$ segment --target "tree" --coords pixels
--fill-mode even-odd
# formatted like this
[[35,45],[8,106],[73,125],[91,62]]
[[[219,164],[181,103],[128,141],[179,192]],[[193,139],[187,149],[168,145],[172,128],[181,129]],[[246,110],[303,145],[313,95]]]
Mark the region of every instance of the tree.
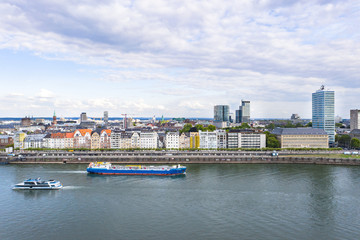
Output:
[[207,128],[208,131],[215,131],[216,129],[217,128],[213,125],[209,125]]
[[355,148],[356,149],[360,148],[360,140],[356,138],[352,138],[350,144],[351,148]]
[[339,145],[339,146],[346,147],[348,148],[350,145],[351,137],[348,135],[345,134],[341,136],[338,141]]
[[335,123],[335,127],[341,128],[342,126],[343,128],[343,124],[341,123]]
[[268,137],[267,136],[266,142],[266,146],[270,148],[280,148],[280,143],[276,137],[272,136]]
[[195,127],[197,128],[198,132],[199,130],[204,131],[204,129],[203,125],[199,124],[195,125]]
[[312,122],[310,122],[306,124],[305,127],[312,127]]
[[280,148],[281,146],[279,140],[277,139],[275,134],[271,134],[271,133],[267,131],[263,132],[266,134],[266,147],[271,148]]
[[251,128],[248,123],[242,123],[241,126],[241,128],[245,129],[250,128]]
[[264,128],[268,129],[272,129],[272,131],[275,127],[275,124],[273,123],[271,123],[265,126],[267,127]]
[[192,127],[192,124],[188,123],[186,124],[185,124],[182,130],[180,130],[181,133],[185,132],[189,132]]
[[337,133],[335,136],[335,142],[338,142],[340,137]]
[[286,126],[285,124],[284,128],[294,128],[295,126],[289,121],[287,121]]

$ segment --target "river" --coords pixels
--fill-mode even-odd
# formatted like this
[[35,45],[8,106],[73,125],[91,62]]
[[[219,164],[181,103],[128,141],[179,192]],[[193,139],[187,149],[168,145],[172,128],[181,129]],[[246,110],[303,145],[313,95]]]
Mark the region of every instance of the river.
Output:
[[[113,176],[91,175],[86,173],[86,164],[11,164],[0,166],[0,240],[46,239],[201,239],[359,239],[360,232],[360,166],[302,165],[296,164],[188,164],[186,176]],[[26,178],[59,179],[64,185],[64,189],[49,191],[28,191],[12,190],[13,185]]]

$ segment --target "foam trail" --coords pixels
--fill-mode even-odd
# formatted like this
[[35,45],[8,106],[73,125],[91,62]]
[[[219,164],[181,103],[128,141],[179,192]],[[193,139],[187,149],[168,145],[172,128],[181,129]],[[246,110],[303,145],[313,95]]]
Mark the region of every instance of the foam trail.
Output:
[[61,189],[68,190],[72,190],[85,188],[82,186],[65,186]]

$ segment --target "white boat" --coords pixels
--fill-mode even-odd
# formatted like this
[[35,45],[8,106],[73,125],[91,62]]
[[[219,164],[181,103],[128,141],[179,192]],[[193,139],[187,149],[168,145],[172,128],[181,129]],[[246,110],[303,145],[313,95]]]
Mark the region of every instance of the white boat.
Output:
[[63,186],[60,181],[52,180],[45,181],[40,179],[41,178],[37,178],[35,179],[30,179],[26,180],[21,183],[16,184],[13,188],[15,190],[19,189],[20,190],[57,190],[62,188]]

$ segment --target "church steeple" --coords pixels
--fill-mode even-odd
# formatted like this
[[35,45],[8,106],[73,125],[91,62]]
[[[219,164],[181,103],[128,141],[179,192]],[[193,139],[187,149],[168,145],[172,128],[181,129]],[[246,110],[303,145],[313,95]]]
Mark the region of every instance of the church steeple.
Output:
[[52,120],[52,125],[56,125],[57,123],[55,110],[54,109],[53,122]]

